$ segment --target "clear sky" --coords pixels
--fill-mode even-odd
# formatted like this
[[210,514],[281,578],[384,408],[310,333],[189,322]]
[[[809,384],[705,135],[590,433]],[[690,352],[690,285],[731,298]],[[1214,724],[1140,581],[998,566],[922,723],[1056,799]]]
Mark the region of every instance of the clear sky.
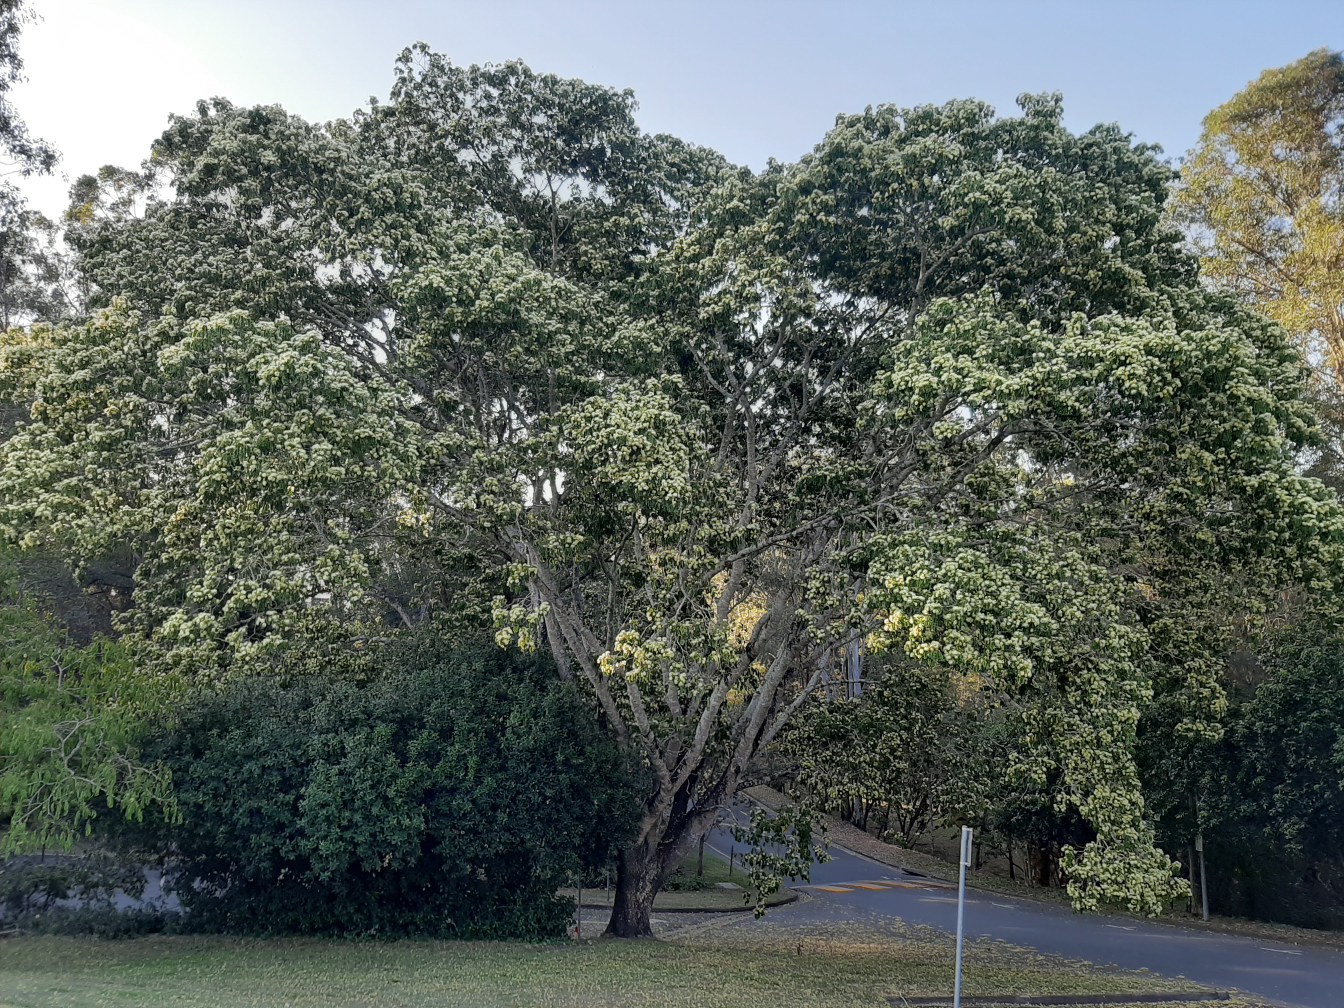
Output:
[[63,150],[62,177],[27,184],[32,202],[50,215],[63,210],[68,179],[108,163],[138,165],[170,113],[189,111],[197,98],[221,95],[241,104],[277,103],[312,120],[340,117],[390,86],[392,61],[404,46],[421,39],[461,64],[521,57],[534,68],[636,91],[642,127],[715,147],[734,160],[760,168],[768,157],[793,160],[817,143],[837,114],[888,101],[905,105],[976,96],[1009,113],[1023,91],[1062,91],[1068,124],[1076,130],[1109,120],[1178,157],[1195,142],[1203,116],[1266,68],[1285,64],[1321,46],[1344,50],[1344,0],[1106,0],[888,0],[663,2],[573,0],[34,0],[42,21],[28,27],[21,44],[28,79],[13,95],[32,130]]

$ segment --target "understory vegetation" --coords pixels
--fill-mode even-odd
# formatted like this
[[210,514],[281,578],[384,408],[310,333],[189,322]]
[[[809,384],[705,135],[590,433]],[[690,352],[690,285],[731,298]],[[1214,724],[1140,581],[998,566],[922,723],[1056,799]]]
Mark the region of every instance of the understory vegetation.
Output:
[[635,824],[639,779],[543,657],[523,658],[484,643],[472,650],[448,650],[434,638],[393,648],[368,645],[336,667],[281,679],[252,678],[188,700],[174,726],[149,752],[173,776],[174,819],[154,818],[128,837],[137,849],[168,861],[193,929],[258,934],[428,935],[450,937],[553,937],[561,935],[574,908],[555,894],[571,875],[605,862]]

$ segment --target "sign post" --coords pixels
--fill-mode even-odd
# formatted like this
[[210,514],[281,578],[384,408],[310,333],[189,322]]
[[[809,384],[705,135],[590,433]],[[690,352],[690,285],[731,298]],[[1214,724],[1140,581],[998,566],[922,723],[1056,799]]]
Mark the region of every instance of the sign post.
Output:
[[1201,829],[1195,839],[1195,848],[1199,857],[1200,884],[1202,907],[1202,921],[1206,923],[1209,921],[1209,910],[1205,866],[1204,843]]
[[963,827],[961,835],[956,942],[954,990],[953,1008],[961,1008],[964,909],[965,897],[966,874],[971,861],[973,830],[969,827]]

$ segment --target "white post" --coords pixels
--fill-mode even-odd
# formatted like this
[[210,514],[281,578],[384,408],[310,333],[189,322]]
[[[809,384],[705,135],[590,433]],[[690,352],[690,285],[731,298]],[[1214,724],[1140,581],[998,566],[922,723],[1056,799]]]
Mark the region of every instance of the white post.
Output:
[[971,827],[963,827],[961,835],[956,943],[954,990],[953,1008],[961,1008],[962,967],[963,947],[963,929],[966,875],[971,859],[973,831]]
[[1209,908],[1205,867],[1205,860],[1202,831],[1196,835],[1195,848],[1198,853],[1199,859],[1200,884],[1202,908],[1202,921],[1206,923],[1209,921]]

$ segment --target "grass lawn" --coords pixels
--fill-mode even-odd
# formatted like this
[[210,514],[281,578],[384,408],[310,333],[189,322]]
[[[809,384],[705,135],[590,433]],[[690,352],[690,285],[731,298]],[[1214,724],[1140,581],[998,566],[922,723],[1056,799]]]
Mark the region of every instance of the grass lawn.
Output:
[[697,883],[710,887],[719,882],[731,882],[745,886],[748,882],[748,875],[739,863],[735,862],[731,869],[726,858],[721,857],[708,848],[704,852],[703,875],[698,872],[699,865],[697,854],[693,851],[673,873],[668,883],[669,888],[686,888]]
[[[730,872],[728,861],[706,850],[703,875],[697,874],[698,864],[697,856],[693,854],[674,872],[668,886],[655,898],[654,909],[665,911],[693,911],[747,910],[754,906],[754,898],[750,898],[745,890],[749,883],[747,873],[735,864]],[[584,888],[583,902],[586,907],[611,906],[611,892],[604,888]],[[766,905],[771,907],[794,901],[795,895],[786,888],[769,897]],[[717,883],[731,882],[744,888],[736,890],[718,888]],[[571,898],[578,896],[575,889],[563,889],[561,894]],[[698,884],[702,888],[691,888]]]
[[[880,931],[832,926],[804,934],[767,927],[710,927],[655,941],[625,942],[606,940],[546,945],[492,943],[275,941],[161,936],[121,941],[42,937],[0,941],[0,1004],[7,1008],[93,1008],[99,1006],[190,1008],[351,1008],[358,1006],[541,1006],[711,1008],[887,1006],[886,995],[944,994],[951,984],[950,942],[926,932],[889,928]],[[1104,974],[1086,966],[1045,959],[995,942],[972,946],[967,965],[967,993],[1070,993],[1190,988],[1137,974]]]
[[[743,891],[709,889],[697,891],[664,891],[655,896],[654,911],[681,912],[702,911],[707,912],[730,911],[750,911],[754,906],[754,899],[749,899]],[[611,895],[603,889],[583,889],[583,905],[588,908],[609,907],[612,902]],[[769,908],[795,901],[796,895],[788,889],[783,889],[766,900]],[[561,894],[574,899],[577,894],[575,890],[565,889]]]

